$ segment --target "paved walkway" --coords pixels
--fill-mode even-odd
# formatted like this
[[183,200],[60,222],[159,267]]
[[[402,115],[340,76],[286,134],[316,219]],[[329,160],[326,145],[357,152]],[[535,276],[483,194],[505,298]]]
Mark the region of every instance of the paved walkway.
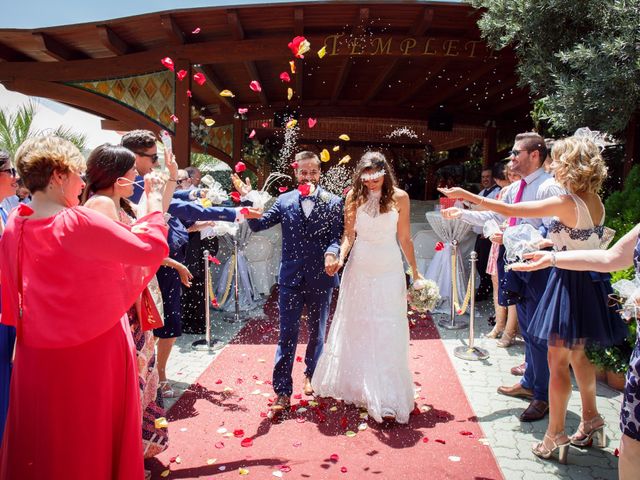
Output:
[[[622,394],[598,383],[598,407],[607,424],[606,431],[609,440],[606,449],[586,449],[570,448],[568,465],[564,466],[557,463],[538,459],[530,451],[531,444],[542,439],[547,422],[522,423],[516,418],[527,405],[526,401],[503,396],[496,393],[497,386],[510,385],[519,380],[508,372],[511,367],[523,361],[523,344],[519,343],[508,349],[497,348],[494,340],[481,337],[490,330],[484,315],[480,313],[476,318],[476,346],[486,349],[491,356],[486,360],[477,362],[461,360],[453,355],[454,347],[466,344],[469,330],[449,330],[439,327],[440,334],[469,400],[473,407],[487,439],[507,480],[530,480],[554,478],[566,478],[578,480],[601,479],[617,479],[617,459],[613,453],[620,440],[618,420]],[[177,342],[169,362],[168,374],[178,395],[199,377],[220,350],[211,353],[192,350],[191,343],[202,336],[184,335]],[[262,309],[243,313],[240,322],[231,323],[233,315],[211,312],[215,336],[221,338],[223,346],[241,329],[247,319],[263,315]],[[570,401],[567,419],[567,432],[571,433],[577,429],[580,417],[580,402],[576,384]],[[167,402],[169,408],[176,401],[177,397]],[[446,315],[435,315],[436,322]],[[480,310],[486,309],[487,305],[480,305]]]

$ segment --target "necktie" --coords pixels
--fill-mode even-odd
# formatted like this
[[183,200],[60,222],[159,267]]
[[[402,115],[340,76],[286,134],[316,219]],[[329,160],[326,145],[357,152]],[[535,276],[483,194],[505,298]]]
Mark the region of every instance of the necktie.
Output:
[[[522,198],[524,189],[527,184],[526,183],[525,179],[522,179],[520,183],[519,189],[517,193],[513,203],[516,204],[520,202]],[[517,221],[517,217],[511,217],[509,222],[509,226],[515,226]]]

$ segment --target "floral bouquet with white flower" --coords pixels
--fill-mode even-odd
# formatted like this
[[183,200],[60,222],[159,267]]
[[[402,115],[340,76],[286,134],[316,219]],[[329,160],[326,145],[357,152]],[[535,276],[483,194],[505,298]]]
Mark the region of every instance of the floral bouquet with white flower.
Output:
[[[421,313],[425,313],[428,311],[433,311],[438,304],[441,298],[439,292],[438,285],[432,280],[425,279],[421,277],[412,282],[408,290],[408,294],[407,295],[410,308],[415,311]],[[407,273],[411,276],[410,272]]]

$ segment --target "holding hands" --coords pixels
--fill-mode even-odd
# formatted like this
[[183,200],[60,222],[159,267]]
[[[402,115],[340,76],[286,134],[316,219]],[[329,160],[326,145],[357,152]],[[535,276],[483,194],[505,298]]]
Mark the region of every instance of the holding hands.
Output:
[[325,270],[326,274],[330,276],[334,276],[342,267],[344,263],[342,259],[337,258],[335,254],[326,254],[324,258],[325,260]]

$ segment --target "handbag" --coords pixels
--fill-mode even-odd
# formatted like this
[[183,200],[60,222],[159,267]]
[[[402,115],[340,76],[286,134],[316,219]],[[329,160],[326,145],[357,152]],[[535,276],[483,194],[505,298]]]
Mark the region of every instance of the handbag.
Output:
[[160,314],[156,306],[148,287],[145,288],[136,303],[136,309],[141,327],[142,331],[146,331],[154,329],[161,328],[164,324],[163,318]]

